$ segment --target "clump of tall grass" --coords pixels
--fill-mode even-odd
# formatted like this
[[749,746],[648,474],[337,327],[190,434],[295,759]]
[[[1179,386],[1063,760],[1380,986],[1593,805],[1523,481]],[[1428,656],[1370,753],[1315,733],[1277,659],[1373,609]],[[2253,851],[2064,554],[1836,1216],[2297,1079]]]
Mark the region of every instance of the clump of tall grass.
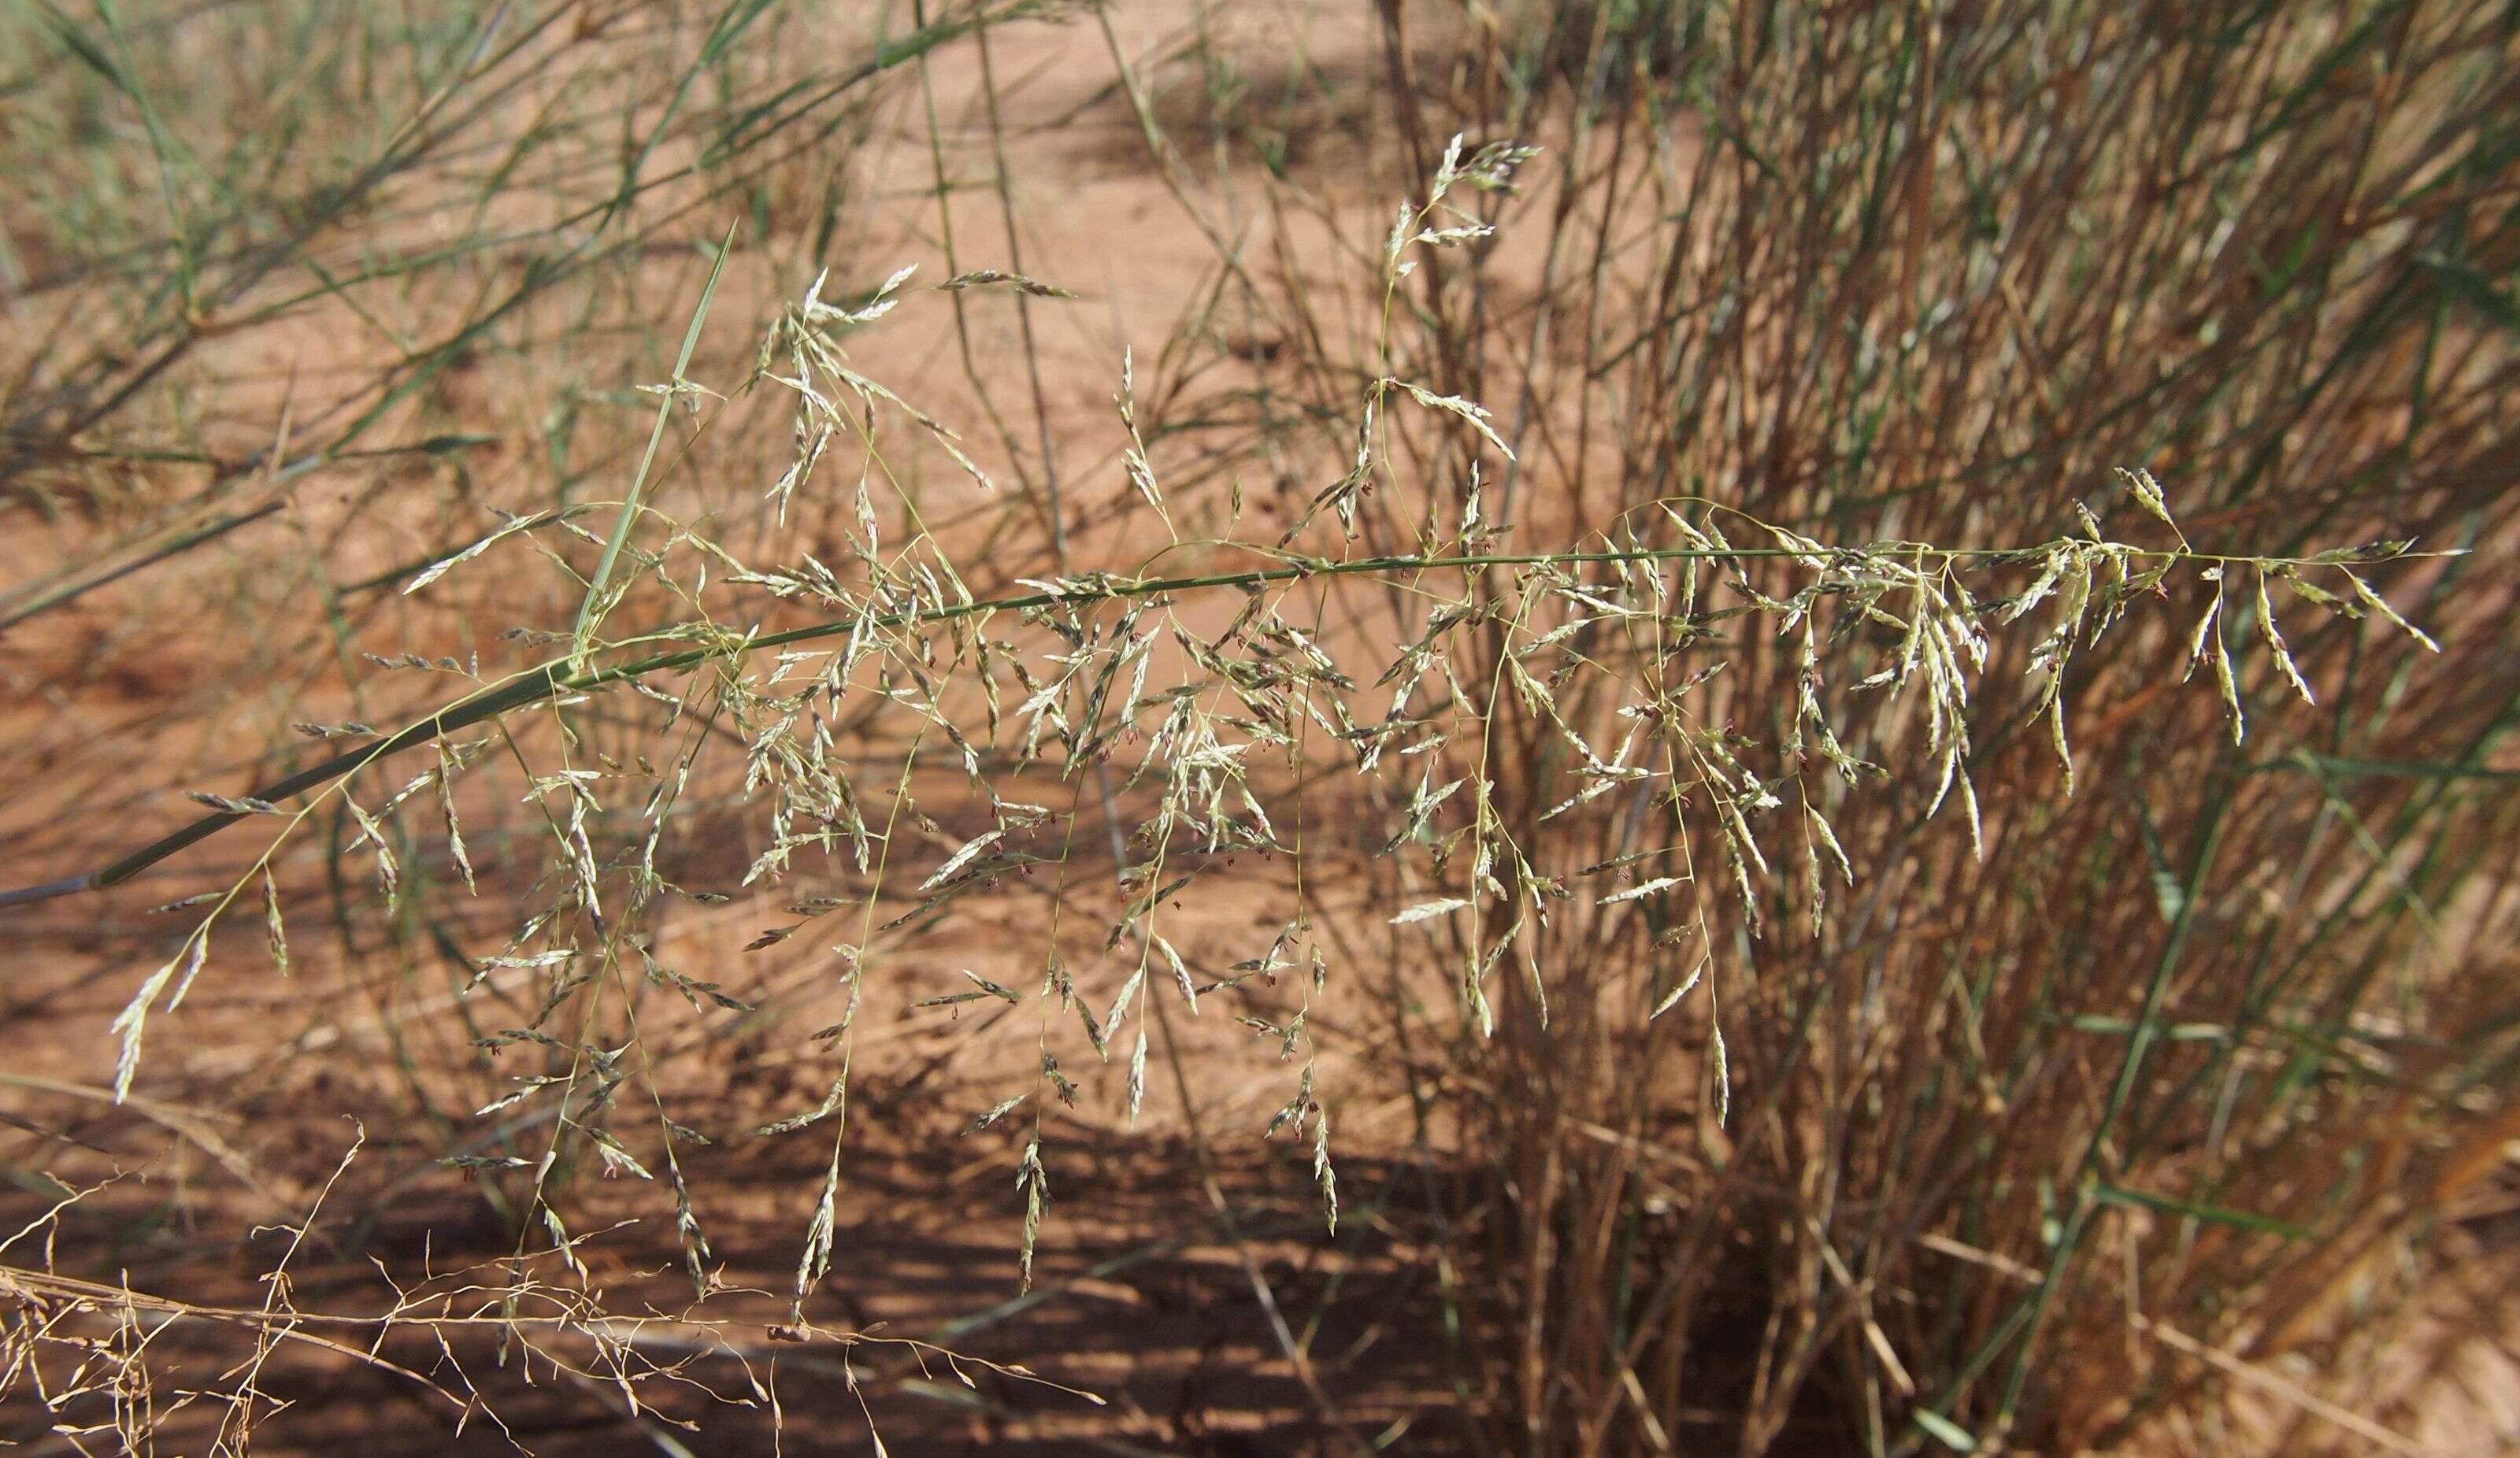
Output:
[[[1397,993],[1389,1019],[1437,1151],[1469,1155],[1469,1220],[1488,1240],[1470,1370],[1529,1451],[1666,1450],[1692,1408],[1753,1453],[1817,1421],[1871,1452],[2101,1444],[2235,1384],[2285,1392],[2274,1450],[2405,1441],[2351,1408],[2362,1353],[2393,1328],[2338,1315],[2401,1310],[2512,1126],[2511,898],[2496,847],[2512,830],[2509,429],[2513,38],[2490,6],[2298,6],[2215,18],[2026,5],[1972,11],[1617,5],[1444,17],[1385,8],[1391,72],[1425,79],[1429,36],[1459,47],[1450,98],[1400,88],[1389,149],[1426,178],[1457,120],[1553,144],[1507,239],[1431,260],[1399,289],[1376,373],[1486,404],[1512,461],[1479,460],[1484,516],[1518,543],[1618,533],[1669,503],[1694,526],[1740,510],[1812,542],[1979,544],[2038,531],[2251,552],[2416,537],[2474,556],[2375,565],[2372,580],[2445,648],[2401,658],[2370,600],[2275,568],[2158,584],[2177,605],[2093,641],[2030,634],[1988,641],[1987,676],[2027,688],[1960,710],[1920,694],[1831,746],[1808,727],[1880,673],[1866,630],[1726,634],[1697,713],[1762,749],[1686,779],[1717,830],[1764,792],[1831,825],[1810,870],[1709,896],[1739,851],[1713,834],[1683,868],[1680,923],[1573,905],[1561,955],[1505,961],[1514,1001],[1452,1025]],[[1599,864],[1636,875],[1653,797],[1601,791],[1624,817],[1551,817],[1631,703],[1542,679],[1552,706],[1496,730],[1505,771],[1483,804],[1535,864]],[[1335,353],[1269,374],[1229,426],[1178,418],[1210,454],[1338,452]],[[1419,540],[1468,493],[1474,456],[1448,422],[1385,421],[1424,488],[1375,498],[1356,523],[1368,552]],[[1309,342],[1335,308],[1249,283],[1234,298],[1277,337]],[[1512,702],[1521,684],[1504,645],[1458,670],[1460,700]],[[1714,1023],[1626,1019],[1703,965]],[[1792,603],[1807,582],[1751,561],[1728,603]],[[1969,786],[2000,786],[1968,835],[1936,831],[1930,813]],[[1896,772],[1870,792],[1810,777],[1838,753]],[[1461,610],[1511,622],[1523,591],[1488,575]],[[1266,177],[1246,167],[1184,201],[1221,212]],[[2330,1397],[2270,1373],[2296,1354],[2318,1359]],[[1367,632],[1411,637],[1413,612],[1395,596]],[[2029,595],[1953,566],[1977,602]],[[2221,723],[2179,679],[2225,679]]]

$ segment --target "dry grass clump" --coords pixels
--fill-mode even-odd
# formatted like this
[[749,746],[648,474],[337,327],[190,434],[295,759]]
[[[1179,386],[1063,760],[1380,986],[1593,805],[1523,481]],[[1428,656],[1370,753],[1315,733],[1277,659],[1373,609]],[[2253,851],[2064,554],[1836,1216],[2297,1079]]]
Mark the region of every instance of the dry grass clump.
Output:
[[[1062,1151],[1116,1140],[1166,1102],[1305,1401],[1344,1430],[1220,1186],[1190,1051],[1230,1028],[1270,1090],[1247,1134],[1290,1145],[1329,1238],[1354,1238],[1356,1112],[1398,1096],[1461,1394],[1525,1452],[1777,1451],[1825,1431],[1854,1452],[2072,1451],[2216,1426],[2234,1387],[2270,1403],[2272,1448],[2408,1449],[2408,1416],[2352,1387],[2508,1172],[2514,1067],[2510,554],[2512,40],[2484,8],[2267,9],[2225,22],[2022,4],[1982,14],[1598,7],[1531,31],[1381,13],[1393,123],[1364,141],[1416,182],[1397,213],[1305,187],[1229,107],[1169,108],[1105,12],[1094,18],[1153,169],[1217,262],[1161,354],[1111,360],[1111,412],[1090,426],[1054,419],[1031,313],[1076,300],[1008,256],[841,286],[826,272],[770,313],[757,351],[726,352],[736,277],[779,230],[708,249],[668,324],[646,298],[638,409],[598,474],[379,579],[423,628],[496,620],[514,657],[486,666],[419,638],[385,667],[420,710],[309,727],[328,751],[159,841],[16,901],[121,885],[212,836],[237,844],[162,957],[116,992],[114,1100],[145,1092],[198,992],[320,937],[396,967],[395,1068],[441,1178],[475,1180],[511,1252],[490,1273],[366,1323],[553,1323],[594,1343],[548,1361],[626,1393],[672,1371],[613,1336],[587,1255],[624,1208],[670,1231],[692,1332],[743,1305],[712,1235],[726,1147],[770,1170],[797,1243],[773,1336],[810,1336],[844,1227],[880,1008],[1013,1045],[937,1109],[922,1066],[875,1106],[998,1140],[1021,1284],[1069,1196]],[[779,110],[742,100],[758,6],[704,26],[669,89],[601,102],[688,164],[688,208],[797,192],[787,172],[706,170]],[[46,1380],[73,1338],[134,1372],[140,1303],[24,1262],[16,1381]],[[60,367],[21,440],[49,462],[142,390],[99,363]],[[868,364],[879,340],[922,329],[961,358],[981,419],[955,421]],[[931,130],[936,51],[963,22],[931,22],[792,96],[915,63]],[[169,1311],[253,1331],[257,1354],[311,1328],[277,1279],[267,1307]],[[410,397],[390,372],[306,417],[353,423],[326,464]],[[976,48],[1000,207],[1017,207],[985,33]],[[749,965],[685,933],[720,906],[752,919]],[[972,952],[956,921],[1023,906],[1020,942]],[[791,1072],[756,1116],[729,1077],[771,1051]],[[212,463],[212,491],[268,487],[293,456]],[[716,143],[671,130],[724,66]],[[974,311],[1004,305],[1021,357],[974,348]],[[714,485],[676,479],[705,447],[755,468]],[[218,1398],[251,1424],[252,1378]]]
[[[2286,626],[2334,593],[2277,570],[2167,589],[2177,606],[2097,641],[2021,637],[1989,645],[1989,680],[2025,684],[1941,741],[1929,695],[1843,739],[1847,754],[1895,772],[1877,792],[1828,788],[1809,724],[1876,677],[1866,632],[1724,635],[1698,711],[1742,764],[1684,779],[1719,829],[1734,783],[1827,818],[1859,877],[1780,872],[1746,899],[1709,895],[1724,848],[1699,848],[1667,917],[1570,918],[1562,951],[1531,961],[1494,1042],[1430,1025],[1421,1083],[1495,1171],[1474,1211],[1490,1237],[1486,1371],[1536,1451],[1659,1448],[1693,1405],[1758,1452],[1811,1421],[1844,1426],[1865,1449],[2103,1443],[2296,1352],[2351,1375],[2463,1210],[2490,1208],[2510,1125],[2509,867],[2492,851],[2511,830],[2508,552],[2510,37],[2482,7],[2292,8],[2219,21],[2022,5],[1986,14],[1598,8],[1582,65],[1559,65],[1575,26],[1498,27],[1455,73],[1501,75],[1483,118],[1558,144],[1506,239],[1430,264],[1402,287],[1387,370],[1490,406],[1513,463],[1486,462],[1486,511],[1518,542],[1620,530],[1659,500],[1712,522],[1736,510],[1828,543],[1989,542],[2019,522],[2224,548],[2409,538],[2477,554],[2377,575],[2446,650],[2399,660],[2377,613]],[[1489,803],[1535,863],[1630,865],[1649,819],[1542,819],[1582,782],[1584,758],[1527,704]],[[1406,415],[1392,424],[1425,484],[1363,513],[1367,549],[1421,538],[1469,491],[1471,453]],[[1703,1047],[1687,1020],[1633,1021],[1703,962],[1725,1042]],[[1952,751],[1989,806],[1974,838],[1925,824]],[[1314,396],[1253,431],[1274,451],[1336,449]],[[2288,1446],[2374,1442],[2325,1407],[2289,1403]],[[1621,698],[1554,697],[1586,743],[1618,742]],[[1465,702],[1512,701],[1502,654],[1459,665]],[[1300,339],[1325,307],[1252,287],[1247,300]],[[1392,145],[1431,174],[1442,118],[1402,116]],[[1793,579],[1750,563],[1727,605],[1792,600]],[[2235,713],[2177,685],[2230,656]],[[2162,487],[2102,491],[2111,466],[2139,462]],[[1498,587],[1469,610],[1510,618],[1519,596]],[[1959,574],[1981,600],[2020,590]],[[1394,8],[1388,51],[1414,54]]]
[[[2401,658],[2379,614],[2300,619],[2333,594],[2279,570],[2165,589],[2177,606],[2105,639],[2015,637],[1989,646],[1988,678],[2027,685],[1971,714],[1959,768],[1990,792],[1980,840],[1924,824],[1939,791],[1931,699],[1845,738],[1847,753],[1894,771],[1878,792],[1825,787],[1809,725],[1877,675],[1866,632],[1729,635],[1700,715],[1768,746],[1731,774],[1831,820],[1858,877],[1781,875],[1748,899],[1682,898],[1703,939],[1630,919],[1576,930],[1495,1044],[1457,1043],[1477,1078],[1451,1078],[1499,1163],[1487,1207],[1500,1281],[1498,1374],[1538,1447],[1655,1447],[1753,1322],[1737,1442],[1756,1452],[1818,1413],[1880,1451],[1995,1441],[2071,1452],[2298,1350],[2349,1374],[2388,1328],[2368,1318],[2422,1283],[2428,1240],[2501,1174],[2511,1103],[2508,873],[2510,642],[2509,309],[2510,37],[2482,8],[2287,9],[2225,22],[2026,6],[1957,18],[1837,9],[1672,16],[1660,80],[1521,93],[1523,116],[1555,118],[1561,169],[1531,205],[1553,226],[1536,292],[1484,254],[1421,279],[1402,355],[1438,387],[1494,404],[1522,462],[1493,481],[1506,522],[1613,531],[1645,502],[1681,494],[1823,540],[1983,542],[2008,522],[2168,535],[2164,503],[2199,551],[2408,538],[2478,552],[2374,581],[2442,639],[2443,654]],[[1703,957],[1726,1010],[1720,1050],[1620,1014]],[[1526,845],[1575,770],[1535,727],[1505,760],[1550,770],[1500,789],[1500,814]],[[1579,862],[1629,855],[1639,829],[1613,821],[1559,854]],[[2375,1439],[2301,1411],[2285,1449]],[[2230,675],[2238,704],[2219,725],[2187,674]],[[2104,492],[2105,467],[2140,462],[2163,485]],[[1722,822],[1727,774],[1695,778],[1698,812]],[[1734,594],[1784,599],[1790,580],[1747,570]],[[1730,1069],[1732,1114],[1715,1128],[1711,1067]],[[1421,457],[1458,480],[1462,456],[1430,442]],[[2019,588],[1959,576],[1983,599]]]

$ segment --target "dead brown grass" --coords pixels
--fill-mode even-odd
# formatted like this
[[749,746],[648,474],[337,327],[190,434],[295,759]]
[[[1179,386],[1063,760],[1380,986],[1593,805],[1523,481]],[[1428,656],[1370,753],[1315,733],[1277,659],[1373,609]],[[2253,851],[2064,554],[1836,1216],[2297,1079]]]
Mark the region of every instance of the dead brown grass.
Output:
[[[567,650],[513,627],[566,633],[631,480],[736,559],[801,571],[803,555],[855,572],[847,484],[799,493],[783,523],[761,494],[786,466],[788,405],[761,394],[664,415],[653,472],[637,472],[656,402],[719,239],[738,245],[687,377],[723,388],[823,263],[853,306],[898,257],[1027,274],[1083,295],[1065,301],[996,285],[846,337],[852,358],[963,430],[996,497],[899,433],[884,438],[886,542],[985,596],[1076,573],[1229,573],[1252,564],[1203,542],[1405,558],[1452,538],[1479,460],[1486,547],[1505,552],[1625,542],[1661,502],[1738,542],[1740,515],[1896,561],[1886,543],[2000,547],[2173,534],[2111,484],[2118,465],[2160,480],[2184,540],[2202,552],[2304,557],[2367,540],[2467,553],[2377,562],[2372,587],[2439,641],[2316,598],[2326,578],[2185,577],[2076,650],[2056,697],[2071,728],[2072,793],[2042,719],[2035,633],[1996,639],[1962,766],[1981,805],[1983,855],[1948,807],[1938,817],[1927,700],[1856,687],[1881,664],[1881,635],[1834,615],[1806,654],[1714,575],[1676,678],[1723,661],[1689,702],[1747,774],[1823,817],[1856,873],[1850,888],[1806,829],[1759,835],[1779,875],[1729,880],[1711,775],[1674,774],[1688,809],[1635,791],[1544,818],[1586,782],[1569,735],[1606,751],[1639,682],[1569,672],[1553,724],[1501,681],[1494,622],[1447,641],[1426,723],[1478,721],[1491,786],[1425,815],[1419,796],[1315,744],[1250,784],[1304,853],[1185,859],[1204,879],[1151,922],[1203,981],[1279,948],[1322,947],[1335,972],[1317,1000],[1301,961],[1207,996],[1228,1018],[1139,1014],[1151,1068],[1098,1063],[1042,953],[1059,955],[1100,1019],[1130,966],[1143,842],[1104,846],[1155,813],[1123,756],[1115,784],[1024,765],[1018,732],[975,740],[976,775],[922,721],[860,698],[823,721],[911,879],[803,857],[779,892],[700,905],[661,896],[638,925],[650,978],[567,1047],[511,1038],[570,992],[517,956],[542,907],[571,905],[543,809],[468,773],[451,807],[483,895],[469,895],[433,790],[381,820],[407,881],[392,896],[347,809],[328,807],[270,864],[290,913],[292,984],[253,983],[262,930],[246,914],[208,946],[213,969],[114,1105],[105,1026],[184,929],[140,913],[250,869],[253,850],[200,850],[101,904],[12,912],[22,1374],[61,1358],[55,1336],[165,1371],[274,1371],[222,1407],[98,1390],[11,1435],[110,1410],[188,1449],[245,1413],[265,1446],[338,1447],[363,1428],[317,1399],[362,1358],[273,1334],[342,1318],[380,1388],[517,1416],[529,1447],[698,1423],[703,1439],[757,1448],[797,1412],[859,1414],[841,1361],[878,1396],[878,1428],[1073,1448],[1354,1451],[2461,1451],[2491,1415],[2509,1311],[2444,1300],[2508,1260],[2513,844],[2510,39],[2484,8],[2289,8],[2214,17],[2031,8],[1383,10],[1270,49],[1205,10],[1002,19],[986,59],[956,12],[887,41],[863,17],[572,5],[504,19],[477,60],[396,83],[365,171],[262,140],[370,103],[385,72],[300,53],[308,31],[218,7],[157,26],[22,23],[68,57],[13,82],[8,151],[41,160],[42,226],[13,225],[7,508],[32,545],[1,598],[11,884],[88,870],[171,822],[172,791],[230,791],[337,749],[290,721],[396,728],[470,685],[360,656],[453,655],[492,680]],[[514,716],[482,759],[627,774],[713,762],[678,789],[657,873],[681,887],[733,889],[772,842],[742,772],[774,714],[740,700],[661,734],[626,690]],[[1446,145],[1511,136],[1548,148],[1512,199],[1480,195],[1501,232],[1426,253],[1392,305],[1374,283],[1395,196],[1424,197]],[[1391,919],[1460,884],[1490,828],[1584,893],[1510,939],[1494,978],[1492,1038],[1455,994],[1499,928]],[[595,1139],[545,1139],[531,1104],[477,1118],[519,1073],[576,1080],[585,1046],[633,1047],[641,1122],[582,1120],[682,1193],[599,1175],[618,1169]],[[1427,630],[1426,580],[1290,587],[1296,620],[1330,656],[1375,669]],[[1484,404],[1513,461],[1396,397],[1344,544],[1324,512],[1358,442],[1355,402],[1385,375]],[[550,1383],[470,1388],[514,1291],[582,1327]],[[1119,1400],[1110,1411],[770,1328],[915,1335]],[[951,903],[915,883],[994,827],[977,784],[1058,815]],[[482,1339],[378,1320],[392,1281],[477,1282]],[[246,102],[120,83],[189,47],[235,47]],[[2242,741],[2212,685],[2178,682],[2210,600],[2237,659]],[[1138,448],[1162,485],[1152,516],[1109,419],[1118,361],[1133,346]],[[696,596],[624,566],[615,627],[676,621]],[[747,1138],[854,1082],[843,1141]],[[826,1187],[841,1238],[789,1309],[795,1240]],[[406,597],[396,589],[499,526],[489,509],[556,514]],[[638,804],[602,806],[587,859],[618,874],[644,835]],[[1881,783],[1842,785],[1797,708],[1808,691]],[[1024,1190],[1050,1189],[1036,1299],[1013,1297]],[[1320,1238],[1312,1140],[1327,1113],[1344,1204],[1336,1241]],[[1678,847],[1694,881],[1605,904],[1643,864],[1581,869]],[[815,609],[740,587],[720,625],[795,626]],[[1807,585],[1792,561],[1742,557],[1732,580],[1774,600]],[[1957,579],[1992,601],[2037,577],[2037,560],[1969,565]],[[268,1240],[236,1244],[248,1221],[302,1225],[293,1292]],[[687,1211],[725,1289],[689,1307]],[[1511,618],[1532,590],[1473,573],[1463,600]],[[2297,703],[2260,634],[2263,601],[2318,705]],[[1217,643],[1239,597],[1169,608]],[[374,807],[422,767],[362,772],[348,796]],[[473,31],[393,40],[419,58],[472,54]],[[41,1284],[131,1270],[147,1296]],[[1248,1136],[1292,1107],[1302,1147]],[[46,1207],[118,1170],[137,1171],[47,1220]],[[370,1141],[326,1195],[355,1113]],[[986,1130],[958,1131],[1030,1088],[1033,1102]],[[932,699],[974,726],[976,684]],[[662,1357],[605,1323],[648,1320]]]

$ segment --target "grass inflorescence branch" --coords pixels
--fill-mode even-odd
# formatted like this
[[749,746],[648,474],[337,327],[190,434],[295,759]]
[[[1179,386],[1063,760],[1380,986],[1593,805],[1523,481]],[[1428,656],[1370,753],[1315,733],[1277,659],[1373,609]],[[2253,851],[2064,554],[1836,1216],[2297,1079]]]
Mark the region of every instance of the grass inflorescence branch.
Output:
[[[1100,573],[1059,581],[1050,590],[945,605],[933,610],[849,615],[742,639],[739,650],[773,648],[843,636],[869,628],[895,628],[1036,608],[1155,596],[1170,593],[1219,589],[1248,590],[1309,578],[1543,566],[1755,558],[1802,558],[1811,553],[1794,548],[1712,548],[1690,547],[1521,553],[1392,554],[1339,560],[1310,556],[1287,565],[1224,573],[1136,579]],[[318,788],[391,756],[558,695],[695,667],[730,651],[723,646],[669,651],[616,664],[571,671],[565,659],[545,664],[455,702],[376,742],[336,756],[254,790],[250,799],[275,803]],[[0,908],[113,887],[245,818],[248,814],[222,811],[205,815],[94,872],[0,893]],[[2117,549],[2126,555],[2160,562],[2189,561],[2267,568],[2331,564],[2335,558],[2263,558],[2170,550]],[[1929,549],[1920,555],[1941,562],[2038,559],[2048,547]],[[670,629],[638,641],[671,637]]]

